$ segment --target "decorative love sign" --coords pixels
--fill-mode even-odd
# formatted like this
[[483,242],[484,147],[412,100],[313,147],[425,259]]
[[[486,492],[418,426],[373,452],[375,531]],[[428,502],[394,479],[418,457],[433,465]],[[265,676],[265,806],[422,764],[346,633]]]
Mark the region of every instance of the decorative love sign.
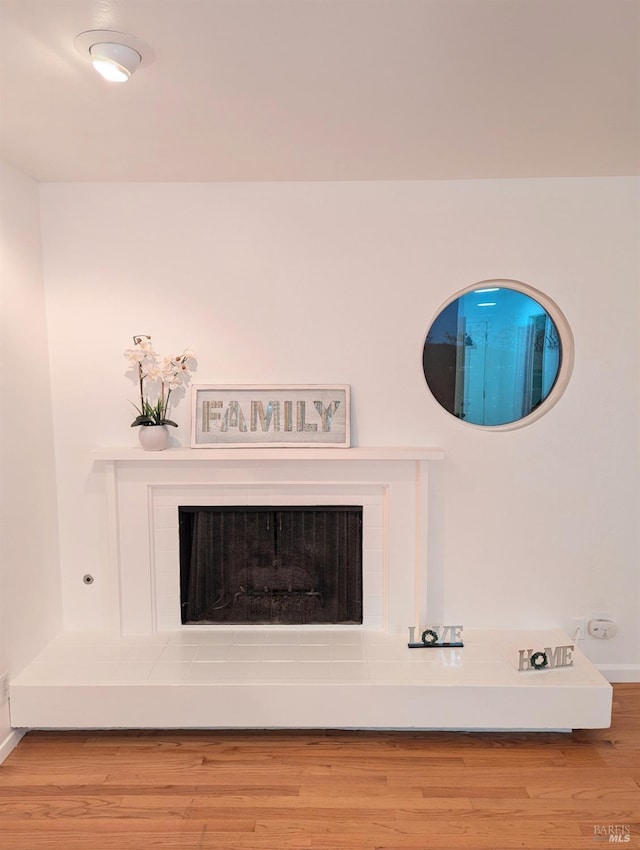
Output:
[[574,650],[574,645],[561,645],[554,648],[547,647],[543,650],[523,649],[519,650],[519,662],[518,671],[523,671],[568,668],[574,665],[572,654]]
[[460,647],[464,646],[462,639],[463,626],[459,625],[433,625],[425,627],[421,632],[420,640],[416,642],[416,627],[409,627],[409,648],[428,648],[451,647]]

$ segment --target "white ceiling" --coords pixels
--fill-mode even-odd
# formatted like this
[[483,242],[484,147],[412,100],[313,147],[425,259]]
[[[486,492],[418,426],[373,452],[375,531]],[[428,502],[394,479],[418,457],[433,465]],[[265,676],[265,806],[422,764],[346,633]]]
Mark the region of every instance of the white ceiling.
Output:
[[[640,0],[0,0],[0,157],[40,181],[201,181],[360,180],[632,175],[640,173]],[[143,64],[127,84],[107,84],[73,48],[76,34],[94,28],[113,29],[139,37],[153,47],[154,59]]]

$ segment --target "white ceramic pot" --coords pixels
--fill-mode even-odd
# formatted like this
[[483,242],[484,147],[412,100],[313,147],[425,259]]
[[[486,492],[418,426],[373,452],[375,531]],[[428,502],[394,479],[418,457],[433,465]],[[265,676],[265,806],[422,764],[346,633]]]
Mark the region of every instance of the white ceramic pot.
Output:
[[164,450],[168,447],[169,441],[169,433],[167,425],[141,425],[139,428],[139,440],[142,447],[145,451],[159,451]]

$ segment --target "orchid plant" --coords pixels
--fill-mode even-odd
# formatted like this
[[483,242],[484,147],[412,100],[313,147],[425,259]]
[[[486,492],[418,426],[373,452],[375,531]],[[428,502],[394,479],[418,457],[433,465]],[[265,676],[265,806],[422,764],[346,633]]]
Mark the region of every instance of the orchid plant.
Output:
[[195,355],[189,349],[176,356],[160,358],[153,348],[150,335],[137,335],[133,337],[134,347],[126,350],[123,354],[129,362],[128,374],[136,381],[139,389],[139,404],[133,404],[138,414],[130,427],[140,426],[169,425],[177,427],[177,423],[167,417],[172,393],[186,386],[191,376]]

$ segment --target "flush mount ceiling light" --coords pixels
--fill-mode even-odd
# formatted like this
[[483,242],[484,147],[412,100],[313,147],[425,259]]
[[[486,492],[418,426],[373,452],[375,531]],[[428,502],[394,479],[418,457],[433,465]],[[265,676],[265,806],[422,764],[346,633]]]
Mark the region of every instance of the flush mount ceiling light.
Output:
[[105,30],[91,30],[79,34],[74,41],[76,49],[83,57],[90,60],[98,73],[106,79],[112,82],[126,82],[143,61],[146,65],[153,59],[153,52],[149,46],[139,39],[124,33]]

